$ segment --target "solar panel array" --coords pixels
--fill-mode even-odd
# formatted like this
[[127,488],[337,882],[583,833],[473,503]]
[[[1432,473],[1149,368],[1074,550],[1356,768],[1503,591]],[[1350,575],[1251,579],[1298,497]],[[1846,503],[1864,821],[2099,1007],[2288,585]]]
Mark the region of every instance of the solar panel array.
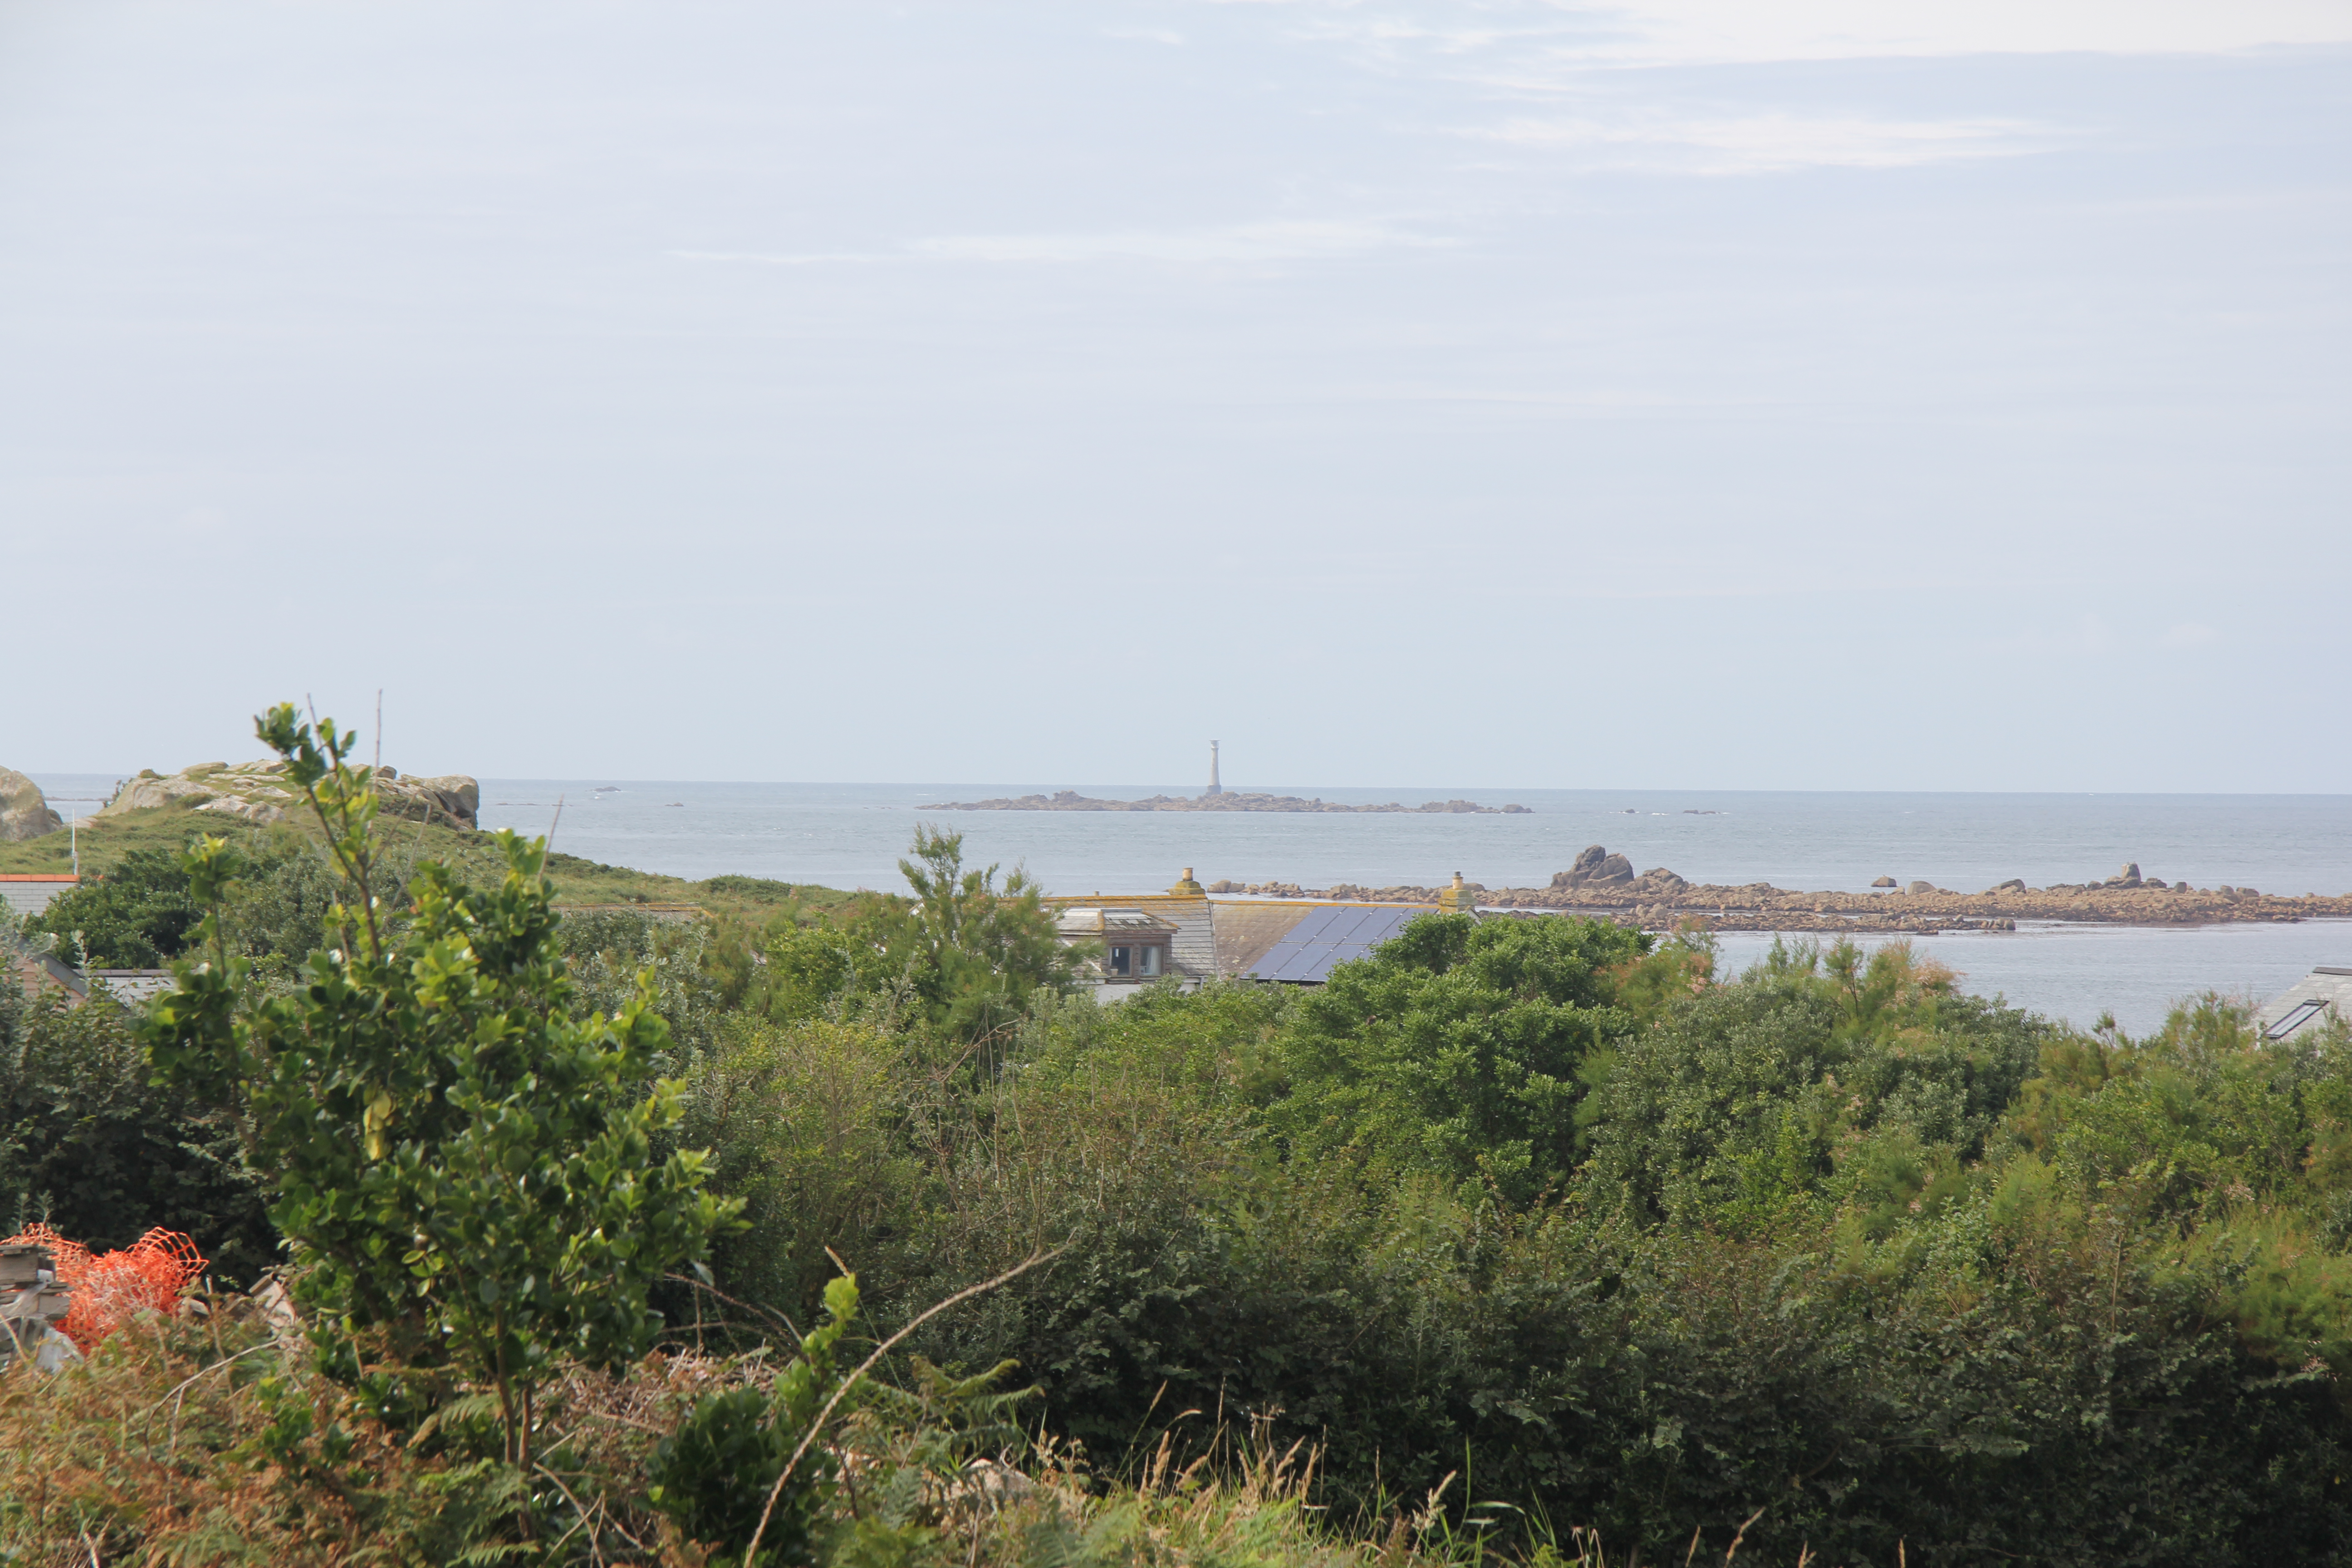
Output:
[[1264,954],[1248,973],[1247,978],[1294,983],[1322,983],[1335,965],[1367,956],[1373,948],[1395,936],[1412,920],[1427,911],[1417,908],[1365,908],[1328,907],[1312,910]]

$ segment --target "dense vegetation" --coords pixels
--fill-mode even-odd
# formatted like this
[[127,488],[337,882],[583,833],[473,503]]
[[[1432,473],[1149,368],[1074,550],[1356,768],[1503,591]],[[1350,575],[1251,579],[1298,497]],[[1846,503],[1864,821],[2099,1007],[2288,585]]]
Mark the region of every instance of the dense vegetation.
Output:
[[[771,901],[691,924],[551,910],[539,849],[509,839],[494,887],[376,847],[358,776],[284,711],[265,731],[320,795],[324,835],[132,860],[19,942],[210,956],[146,1015],[0,992],[0,1203],[105,1244],[157,1222],[197,1233],[236,1283],[282,1260],[312,1329],[299,1356],[259,1314],[223,1300],[208,1326],[125,1337],[49,1391],[12,1372],[1,1394],[0,1553],[75,1542],[226,1561],[229,1537],[291,1561],[341,1561],[322,1541],[361,1530],[394,1560],[516,1557],[734,1562],[766,1513],[762,1562],[1256,1561],[1711,1555],[1837,1563],[2352,1562],[2344,1371],[2352,1370],[2352,1046],[2341,1027],[2293,1052],[2259,1042],[2240,1003],[2195,998],[2148,1039],[2074,1032],[1971,995],[1907,948],[1783,947],[1746,975],[1718,975],[1704,938],[1659,941],[1598,921],[1431,915],[1317,992],[1223,984],[1099,1007],[1081,996],[1026,879],[964,868],[955,837],[919,837],[903,899]],[[194,1377],[193,1412],[168,1441],[129,1415]],[[912,1329],[853,1389],[869,1338]],[[63,1501],[24,1503],[37,1468]]]

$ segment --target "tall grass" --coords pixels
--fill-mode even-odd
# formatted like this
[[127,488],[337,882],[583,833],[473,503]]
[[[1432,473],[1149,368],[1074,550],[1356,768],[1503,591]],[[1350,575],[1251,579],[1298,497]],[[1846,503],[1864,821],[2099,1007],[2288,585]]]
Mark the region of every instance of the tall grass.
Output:
[[[402,1431],[379,1421],[348,1386],[321,1375],[300,1331],[242,1298],[212,1296],[179,1318],[142,1314],[80,1365],[47,1375],[21,1363],[0,1377],[0,1563],[26,1568],[110,1568],[114,1564],[267,1564],[273,1568],[510,1562],[719,1568],[726,1557],[678,1536],[652,1505],[643,1479],[651,1451],[701,1394],[769,1376],[766,1358],[659,1353],[616,1377],[578,1372],[555,1386],[542,1465],[529,1476],[467,1450],[467,1391],[447,1390],[439,1416]],[[862,1407],[830,1440],[843,1479],[818,1529],[819,1560],[855,1568],[1633,1568],[1588,1531],[1559,1531],[1499,1503],[1461,1507],[1454,1476],[1424,1496],[1331,1520],[1320,1500],[1320,1451],[1299,1440],[1279,1445],[1270,1420],[1221,1428],[1187,1461],[1166,1434],[1118,1480],[1098,1475],[1079,1448],[1039,1433],[972,1456],[919,1390],[890,1392]],[[517,1502],[538,1496],[544,1531],[528,1539],[512,1532]],[[1690,1562],[1713,1562],[1719,1548],[1693,1542]]]

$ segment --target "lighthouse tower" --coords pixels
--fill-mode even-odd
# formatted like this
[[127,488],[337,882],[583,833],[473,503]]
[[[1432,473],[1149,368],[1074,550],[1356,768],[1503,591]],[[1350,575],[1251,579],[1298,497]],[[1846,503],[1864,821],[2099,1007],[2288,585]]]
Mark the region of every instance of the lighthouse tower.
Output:
[[1223,793],[1220,780],[1219,766],[1219,742],[1213,740],[1211,743],[1211,774],[1207,794],[1213,796]]

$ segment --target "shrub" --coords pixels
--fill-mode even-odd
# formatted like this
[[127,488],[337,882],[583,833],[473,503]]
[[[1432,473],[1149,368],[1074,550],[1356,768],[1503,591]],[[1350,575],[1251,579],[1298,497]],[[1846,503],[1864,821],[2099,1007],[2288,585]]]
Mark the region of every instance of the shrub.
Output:
[[1359,1152],[1384,1172],[1430,1171],[1454,1182],[1483,1181],[1515,1203],[1564,1185],[1574,1164],[1583,1067],[1634,1027],[1632,1015],[1614,1006],[1614,969],[1647,952],[1650,939],[1606,921],[1554,918],[1477,922],[1464,914],[1422,916],[1368,958],[1337,966],[1321,990],[1302,999],[1278,1046],[1283,1080],[1265,1116],[1296,1157],[1311,1158],[1343,1150]]
[[904,1139],[910,1087],[907,1041],[864,1022],[809,1019],[782,1029],[739,1018],[722,1045],[694,1060],[685,1083],[681,1120],[669,1141],[708,1152],[712,1185],[743,1204],[744,1227],[715,1240],[711,1265],[726,1291],[798,1314],[814,1308],[826,1281],[838,1271],[828,1252],[864,1257],[918,1198],[920,1166]]
[[1882,1232],[1887,1205],[1908,1205],[1944,1172],[1976,1158],[2032,1067],[2047,1029],[2015,1010],[1954,993],[1949,973],[1921,963],[1900,943],[1883,947],[1866,962],[1850,946],[1780,952],[1739,985],[1712,987],[1670,1005],[1656,1026],[1625,1041],[1591,1106],[1593,1152],[1585,1183],[1591,1200],[1621,1207],[1634,1220],[1761,1228],[1819,1201],[1859,1196]]
[[278,1258],[277,1235],[267,1220],[260,1184],[244,1163],[230,1116],[195,1106],[154,1084],[131,1012],[103,993],[76,1006],[56,992],[27,998],[13,971],[0,970],[0,1235],[39,1220],[100,1250],[126,1247],[152,1226],[195,1237],[222,1280],[243,1285]]
[[175,855],[157,848],[129,850],[111,869],[59,895],[45,910],[25,921],[26,934],[47,934],[70,961],[79,962],[77,942],[93,967],[152,968],[184,951],[204,913],[190,895],[187,878]]
[[[228,960],[215,915],[205,922],[215,961],[177,967],[178,989],[155,1003],[142,1028],[161,1076],[199,1103],[234,1104],[250,1130],[253,1164],[268,1177],[271,1217],[301,1264],[297,1294],[333,1321],[397,1329],[414,1354],[442,1347],[498,1395],[508,1462],[530,1469],[535,1390],[562,1357],[608,1365],[641,1355],[662,1326],[646,1292],[672,1268],[698,1262],[733,1208],[704,1192],[701,1156],[683,1150],[653,1163],[649,1141],[678,1119],[677,1089],[652,1077],[669,1042],[644,976],[634,997],[610,1016],[575,1015],[543,874],[544,847],[500,835],[508,876],[497,890],[474,890],[437,863],[418,868],[413,921],[389,942],[373,896],[375,800],[368,773],[345,763],[346,739],[329,722],[299,724],[289,704],[257,724],[319,816],[348,881],[334,918],[341,945],[312,958],[300,996],[263,994],[245,960]],[[195,896],[211,904],[242,867],[225,842],[209,838],[186,858]]]

